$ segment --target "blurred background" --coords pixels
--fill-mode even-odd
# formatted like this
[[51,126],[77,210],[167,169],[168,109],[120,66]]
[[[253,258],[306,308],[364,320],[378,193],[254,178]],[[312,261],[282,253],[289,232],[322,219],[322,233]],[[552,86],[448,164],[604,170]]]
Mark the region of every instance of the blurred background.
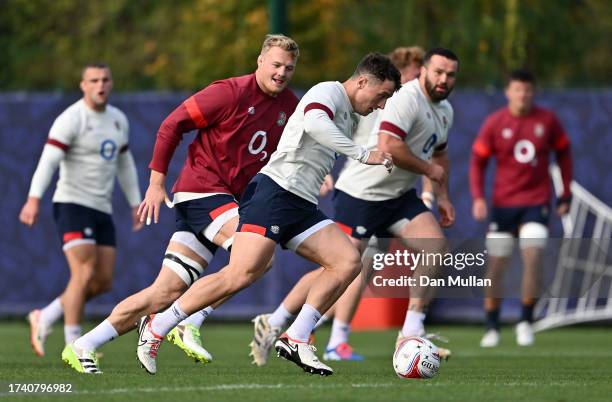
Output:
[[[455,109],[455,123],[450,135],[451,195],[459,218],[447,236],[462,239],[483,237],[487,226],[473,222],[467,175],[471,144],[485,116],[504,105],[503,86],[508,71],[523,66],[535,72],[539,85],[538,104],[555,110],[572,141],[575,180],[607,205],[612,204],[612,162],[612,59],[612,2],[605,0],[482,0],[460,1],[390,0],[384,1],[312,0],[308,1],[202,0],[159,1],[131,0],[84,1],[80,0],[2,0],[0,18],[0,143],[2,148],[0,186],[5,195],[0,212],[0,316],[21,316],[31,309],[45,305],[62,291],[69,275],[51,213],[52,185],[45,194],[40,220],[32,230],[18,223],[18,213],[27,195],[29,184],[53,120],[82,94],[77,90],[83,64],[100,60],[111,65],[115,84],[111,102],[127,113],[131,130],[130,148],[136,160],[142,192],[148,183],[148,167],[158,125],[186,96],[215,80],[253,72],[265,33],[280,32],[291,35],[299,44],[301,56],[291,87],[299,95],[319,81],[348,79],[360,58],[369,51],[388,52],[398,46],[449,47],[461,58],[457,87],[449,99]],[[118,257],[113,291],[88,303],[87,315],[107,314],[118,301],[149,284],[158,273],[166,244],[173,230],[173,211],[164,210],[159,224],[131,234],[129,210],[120,190],[116,190],[114,207],[118,241]],[[313,265],[289,253],[278,251],[275,268],[251,288],[244,291],[215,313],[216,318],[245,318],[276,307],[294,282]],[[434,306],[432,318],[474,321],[482,316],[480,299],[467,299],[448,307],[441,301]],[[194,135],[187,135],[174,157],[167,182],[169,188],[184,161],[185,150]],[[519,313],[511,299],[503,317],[511,320]],[[220,252],[209,270],[214,271],[224,264],[228,256]],[[553,217],[552,236],[562,237],[560,221]],[[322,200],[323,209],[331,214],[329,199]],[[518,281],[519,271],[507,279]]]

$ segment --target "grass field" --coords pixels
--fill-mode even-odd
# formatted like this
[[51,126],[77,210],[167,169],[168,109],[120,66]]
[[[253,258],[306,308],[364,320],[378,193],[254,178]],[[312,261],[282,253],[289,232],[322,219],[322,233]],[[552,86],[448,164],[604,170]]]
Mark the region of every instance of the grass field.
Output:
[[[260,368],[251,365],[247,354],[252,328],[245,324],[210,324],[203,332],[206,347],[214,354],[215,362],[205,366],[193,363],[179,349],[168,343],[162,345],[158,359],[158,375],[147,375],[135,359],[135,332],[105,345],[101,365],[104,375],[92,376],[78,374],[64,366],[59,357],[63,344],[62,327],[56,327],[47,344],[47,357],[35,358],[29,347],[26,323],[0,322],[0,400],[27,400],[140,401],[284,401],[517,401],[612,401],[612,331],[602,327],[558,329],[540,334],[534,347],[521,349],[515,345],[512,329],[508,327],[503,333],[502,347],[486,351],[478,347],[482,328],[454,326],[428,328],[442,333],[452,340],[447,346],[453,350],[453,358],[442,365],[439,375],[431,380],[403,380],[396,377],[391,366],[391,357],[396,331],[361,332],[352,334],[353,347],[367,356],[367,362],[332,362],[336,374],[326,378],[306,374],[296,366],[272,356],[268,365]],[[73,394],[19,395],[8,393],[8,383],[72,383]],[[317,334],[320,344],[327,339],[328,331],[324,329]]]

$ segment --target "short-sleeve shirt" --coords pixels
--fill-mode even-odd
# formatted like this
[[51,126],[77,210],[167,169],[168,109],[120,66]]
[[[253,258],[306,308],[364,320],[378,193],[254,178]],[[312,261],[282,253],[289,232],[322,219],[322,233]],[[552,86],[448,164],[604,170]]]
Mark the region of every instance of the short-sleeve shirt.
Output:
[[195,197],[188,194],[220,193],[233,195],[238,200],[251,178],[269,161],[276,148],[284,127],[293,113],[298,102],[296,97],[290,90],[286,89],[274,97],[263,92],[259,86],[254,73],[248,75],[217,81],[190,97],[168,116],[159,129],[153,157],[149,167],[159,172],[166,173],[170,159],[183,134],[194,129],[199,129],[196,137],[190,145],[187,158],[172,190],[175,194],[175,202]]
[[316,85],[307,92],[300,101],[295,112],[291,117],[284,131],[276,151],[261,172],[268,176],[284,189],[317,205],[320,187],[326,175],[330,173],[337,157],[336,151],[319,143],[306,132],[304,126],[305,113],[313,109],[323,110],[342,133],[351,139],[360,117],[354,112],[346,91],[340,82],[324,82]]
[[[385,107],[381,112],[380,123],[373,126],[379,128],[372,131],[368,143],[368,149],[374,149],[377,145],[379,132],[393,136],[404,141],[414,155],[423,160],[430,160],[435,150],[445,149],[449,130],[453,122],[453,110],[451,104],[445,100],[436,103],[429,100],[421,90],[418,79],[406,83],[392,97],[387,100]],[[414,187],[421,174],[416,173],[396,167],[389,173],[374,166],[359,164],[352,160],[348,160],[336,183],[336,188],[356,198],[369,201],[380,201],[398,198]]]
[[564,148],[569,145],[569,139],[561,124],[553,112],[537,106],[526,116],[513,116],[507,107],[502,108],[492,114],[485,120],[473,145],[473,152],[482,157],[496,157],[496,169],[493,194],[493,205],[499,207],[508,207],[538,205],[548,203],[551,195],[551,189],[550,178],[548,170],[550,153]]
[[129,130],[127,117],[118,109],[108,104],[103,112],[96,111],[86,105],[85,101],[81,99],[67,108],[64,112],[57,117],[52,126],[46,143],[55,146],[65,151],[65,156],[60,163],[59,178],[53,198],[53,202],[73,203],[88,207],[108,214],[112,213],[112,195],[115,177],[117,173],[117,154],[128,151],[128,134]]

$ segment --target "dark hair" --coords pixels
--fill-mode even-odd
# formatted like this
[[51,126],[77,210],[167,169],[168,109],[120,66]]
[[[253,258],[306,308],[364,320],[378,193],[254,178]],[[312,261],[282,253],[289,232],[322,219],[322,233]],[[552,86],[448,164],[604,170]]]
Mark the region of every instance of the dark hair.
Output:
[[93,63],[89,63],[84,66],[81,71],[81,77],[84,77],[85,71],[90,68],[105,69],[111,70],[110,69],[110,68],[106,63],[98,62],[91,62]]
[[459,60],[456,54],[447,48],[437,47],[438,48],[433,48],[427,51],[424,57],[423,63],[426,65],[428,64],[430,60],[434,55],[438,55],[454,61],[457,61],[459,64]]
[[394,66],[389,57],[380,53],[369,53],[360,61],[353,75],[353,77],[364,74],[368,74],[373,76],[382,82],[386,80],[394,81],[395,86],[394,90],[398,90],[401,86],[401,75],[397,68]]
[[515,81],[525,82],[530,84],[535,85],[536,82],[535,77],[529,70],[525,69],[517,69],[512,71],[511,71],[508,77],[508,81],[507,84],[510,84],[510,82]]

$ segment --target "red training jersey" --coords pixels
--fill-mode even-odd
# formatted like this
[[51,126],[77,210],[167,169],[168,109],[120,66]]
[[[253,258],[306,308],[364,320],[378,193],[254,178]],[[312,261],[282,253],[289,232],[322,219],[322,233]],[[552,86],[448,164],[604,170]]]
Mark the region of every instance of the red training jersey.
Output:
[[470,167],[470,187],[473,198],[484,198],[484,178],[487,162],[490,157],[495,157],[497,162],[493,194],[493,206],[502,207],[515,207],[530,206],[549,203],[551,194],[550,176],[548,171],[549,163],[549,154],[554,151],[563,176],[564,192],[563,197],[569,196],[569,185],[571,178],[570,140],[554,113],[546,109],[534,106],[531,112],[524,116],[513,116],[507,106],[487,116],[472,147],[472,159]]
[[189,147],[188,155],[180,174],[171,192],[218,193],[230,194],[238,199],[252,177],[268,162],[270,156],[276,149],[285,125],[297,106],[298,98],[287,88],[275,97],[265,94],[258,85],[254,73],[248,75],[216,81],[187,99],[164,120],[158,131],[152,159],[148,167],[166,175],[170,160],[184,133],[198,128],[198,134]]

